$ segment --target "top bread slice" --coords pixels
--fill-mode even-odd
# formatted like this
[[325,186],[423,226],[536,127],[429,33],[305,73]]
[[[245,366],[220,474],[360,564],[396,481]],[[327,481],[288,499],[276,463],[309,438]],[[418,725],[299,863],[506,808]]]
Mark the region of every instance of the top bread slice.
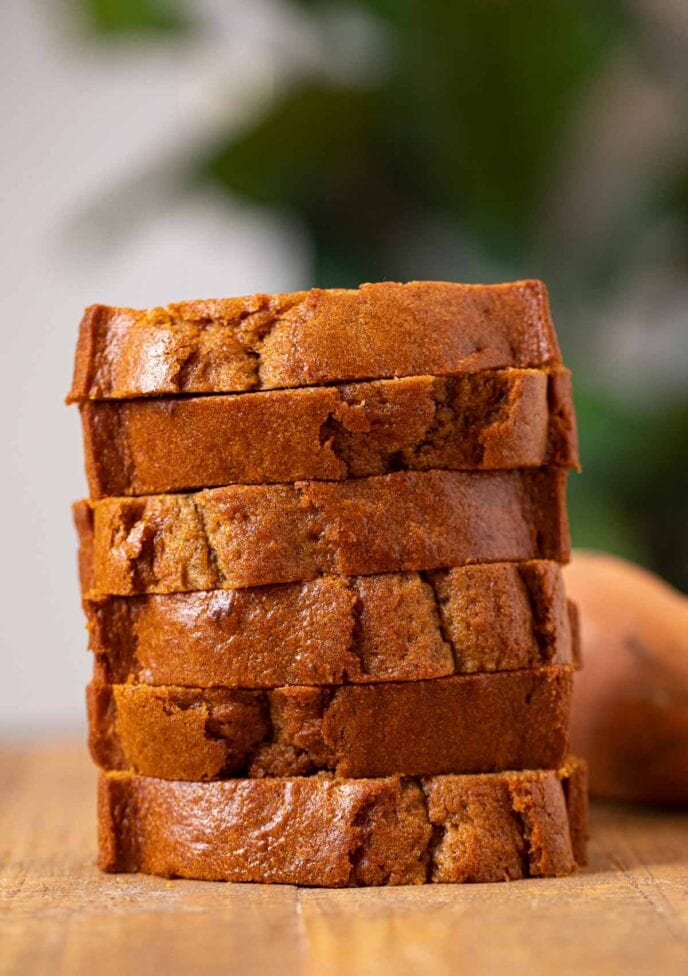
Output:
[[147,311],[94,305],[86,310],[80,326],[73,383],[67,402],[190,393],[223,393],[323,385],[336,382],[430,374],[439,376],[510,367],[541,367],[560,364],[561,357],[550,315],[546,287],[537,280],[494,285],[470,285],[440,282],[380,283],[363,285],[358,289],[314,289],[308,292],[177,303]]

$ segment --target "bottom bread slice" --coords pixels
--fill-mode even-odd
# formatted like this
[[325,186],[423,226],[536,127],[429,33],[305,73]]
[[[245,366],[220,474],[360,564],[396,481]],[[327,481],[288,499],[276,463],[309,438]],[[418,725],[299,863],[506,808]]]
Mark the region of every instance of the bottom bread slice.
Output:
[[587,771],[584,763],[572,758],[559,771],[536,771],[419,778],[341,779],[326,777],[224,781],[201,783],[167,781],[120,772],[102,773],[99,786],[99,867],[107,872],[138,872],[200,880],[277,883],[330,887],[415,884],[431,882],[482,882],[565,875],[586,861],[587,821]]

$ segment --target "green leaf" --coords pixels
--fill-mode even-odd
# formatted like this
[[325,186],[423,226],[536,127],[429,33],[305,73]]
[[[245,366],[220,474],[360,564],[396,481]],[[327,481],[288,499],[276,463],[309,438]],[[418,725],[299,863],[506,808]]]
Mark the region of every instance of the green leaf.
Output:
[[330,205],[333,197],[342,197],[346,191],[363,184],[369,177],[376,133],[375,104],[369,92],[355,88],[341,88],[314,81],[303,84],[275,104],[254,126],[218,147],[202,164],[201,170],[230,189],[257,202],[282,207],[293,207],[310,214]]
[[602,490],[584,475],[578,476],[573,474],[569,483],[568,504],[572,543],[575,547],[596,549],[612,553],[650,567],[653,563],[652,553],[645,541],[642,527],[637,524],[628,508],[615,496]]
[[389,238],[402,223],[408,205],[385,169],[379,145],[384,126],[379,118],[375,96],[365,89],[335,86],[309,80],[277,102],[255,127],[220,146],[202,163],[200,176],[209,176],[226,188],[258,203],[290,211],[300,217],[311,235],[315,252],[314,283],[322,286],[349,285],[388,276]]
[[174,0],[76,0],[82,18],[90,29],[96,33],[108,36],[163,33],[167,34],[184,32],[189,28],[191,21],[182,5]]
[[398,58],[394,83],[399,137],[408,148],[403,158],[414,167],[432,203],[448,208],[496,252],[514,258],[530,241],[543,191],[559,153],[566,124],[580,102],[583,92],[618,38],[618,21],[609,2],[554,0],[465,0],[455,4],[426,0],[413,4],[413,22],[398,32]]
[[583,473],[571,479],[569,496],[573,539],[576,545],[595,546],[633,558],[657,570],[677,586],[688,589],[688,405],[685,398],[674,403],[639,405],[610,396],[606,390],[594,390],[577,383],[576,406],[580,436]]
[[[333,251],[342,247],[331,239],[342,234],[334,218],[361,205],[375,203],[359,230],[368,238],[371,227],[384,249],[377,262],[393,273],[393,253],[399,249],[399,239],[392,244],[388,226],[379,227],[378,210],[397,204],[403,217],[437,211],[473,235],[479,247],[518,266],[532,244],[547,183],[558,155],[565,129],[587,86],[618,39],[620,19],[611,0],[466,0],[453,5],[440,0],[404,0],[395,5],[379,0],[358,3],[378,19],[378,28],[386,31],[391,63],[366,91],[353,87],[337,88],[315,79],[288,93],[247,131],[223,145],[207,169],[227,187],[258,202],[295,209],[308,225],[318,224],[317,246]],[[320,3],[305,3],[317,19]]]

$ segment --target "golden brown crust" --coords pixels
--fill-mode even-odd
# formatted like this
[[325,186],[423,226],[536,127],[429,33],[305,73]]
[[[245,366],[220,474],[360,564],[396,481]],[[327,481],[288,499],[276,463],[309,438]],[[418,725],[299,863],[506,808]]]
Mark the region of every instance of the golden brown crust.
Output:
[[403,778],[337,780],[326,777],[187,783],[149,779],[125,773],[102,774],[99,787],[99,865],[105,871],[145,872],[170,877],[333,887],[511,880],[526,877],[563,876],[585,862],[586,808],[569,798],[585,794],[585,763],[572,759],[559,771],[512,772],[470,776],[451,775],[421,779]]
[[84,601],[97,679],[103,682],[204,687],[270,688],[285,684],[314,685],[418,680],[455,674],[514,670],[548,664],[579,663],[578,644],[571,631],[575,608],[566,601],[560,567],[550,561],[477,565],[425,573],[391,574],[356,578],[324,577],[313,581],[246,589],[132,597],[110,597]]
[[274,391],[237,395],[85,402],[81,406],[87,476],[91,497],[152,494],[234,484],[284,483],[305,480],[340,480],[385,474],[395,470],[462,469],[508,469],[552,464],[572,468],[579,462],[569,374],[531,370],[504,370],[446,378],[424,376],[329,387]]
[[182,780],[206,780],[244,776],[253,777],[306,775],[329,770],[342,777],[488,772],[509,769],[555,768],[563,761],[567,748],[567,730],[572,678],[571,667],[553,666],[546,668],[442,678],[411,682],[325,687],[283,687],[270,690],[198,689],[91,683],[89,690],[90,746],[95,761],[104,768],[129,769],[143,775]]
[[566,874],[585,859],[586,797],[584,766],[565,759],[573,671],[578,660],[576,610],[567,604],[557,564],[570,555],[565,505],[566,468],[578,466],[569,374],[562,366],[543,284],[533,281],[491,286],[422,282],[178,304],[146,311],[92,307],[82,319],[70,399],[81,404],[91,502],[75,505],[82,585],[96,672],[88,691],[91,752],[103,769],[99,795],[100,865],[106,870],[139,870],[168,876],[331,886],[480,881]]
[[565,501],[566,472],[561,469],[545,468],[500,472],[405,472],[337,483],[306,482],[293,485],[233,486],[188,494],[106,499],[93,503],[93,532],[80,506],[75,510],[83,548],[93,548],[93,560],[84,555],[81,566],[92,566],[91,579],[82,578],[85,595],[124,595],[238,588],[312,579],[324,575],[358,575],[434,569],[468,563],[544,559],[566,562],[570,553]]
[[428,374],[446,375],[507,367],[541,367],[562,361],[549,313],[547,292],[541,281],[525,281],[494,285],[468,285],[440,282],[380,283],[363,285],[357,290],[338,289],[179,303],[146,311],[92,305],[81,321],[70,401],[184,393],[231,392],[321,385],[336,382]]

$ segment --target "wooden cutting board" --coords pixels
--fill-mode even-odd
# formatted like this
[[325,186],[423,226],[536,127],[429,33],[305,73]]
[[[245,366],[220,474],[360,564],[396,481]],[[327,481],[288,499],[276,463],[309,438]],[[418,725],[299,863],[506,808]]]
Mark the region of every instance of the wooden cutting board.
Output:
[[253,974],[334,974],[394,974],[552,976],[603,974],[688,975],[688,813],[669,813],[609,804],[593,806],[591,864],[585,872],[567,879],[522,881],[505,884],[329,891],[286,887],[218,884],[99,874],[95,868],[94,815],[95,775],[81,743],[61,742],[0,749],[0,973],[99,976]]

